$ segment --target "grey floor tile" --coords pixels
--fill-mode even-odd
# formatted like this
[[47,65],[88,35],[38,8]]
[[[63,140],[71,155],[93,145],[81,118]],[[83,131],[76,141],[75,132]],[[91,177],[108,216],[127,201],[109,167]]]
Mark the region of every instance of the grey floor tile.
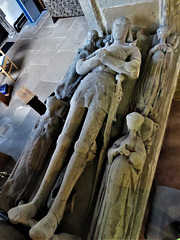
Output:
[[80,17],[75,17],[77,25],[78,24],[80,24],[85,25],[83,24],[87,25],[87,22],[84,16],[78,16]]
[[44,82],[45,81],[50,82],[55,82],[59,83],[62,79],[67,71],[75,56],[76,52],[77,51],[59,51],[59,52],[55,54],[55,55],[49,64],[44,73],[42,78]]
[[43,40],[43,39],[48,37],[48,39],[51,35],[53,31],[55,31],[56,28],[40,28],[36,33],[34,37],[33,42],[38,38],[42,40]]
[[64,37],[68,36],[69,32],[70,30],[71,32],[72,25],[75,23],[76,19],[72,18],[66,18],[68,19],[61,18],[63,19],[59,19],[57,22],[56,26],[54,27],[52,33],[51,31],[51,36],[54,37]]
[[50,39],[50,35],[51,35],[52,28],[40,28],[34,36],[33,41],[31,41],[31,43],[29,47],[29,49],[34,50],[42,50],[42,53],[44,48],[45,50],[46,45],[45,47],[45,43],[49,40],[47,39]]
[[26,68],[30,66],[30,64],[39,51],[35,50],[27,50],[24,52],[20,52],[22,53],[16,54],[13,58],[13,60],[19,69],[19,76],[21,76],[21,74],[25,72]]
[[37,53],[33,58],[31,62],[31,64],[40,65],[48,65],[57,51],[58,51],[64,40],[64,38],[47,38],[43,40],[45,41],[45,43],[42,50],[41,49],[41,53],[37,52]]
[[13,60],[12,58],[16,55],[17,55],[22,52],[24,55],[26,50],[30,50],[31,49],[31,45],[32,41],[31,39],[20,39],[14,43],[12,49],[11,47],[7,54],[11,59],[12,60]]
[[41,81],[43,72],[45,71],[46,67],[42,65],[29,65],[29,66],[21,75],[18,79],[18,84],[15,84],[14,86],[14,90],[15,92],[23,86],[24,86],[30,89],[28,90],[34,91],[39,81]]
[[38,96],[39,100],[43,102],[53,93],[55,89],[58,84],[53,82],[39,82],[36,87],[34,91],[34,93]]
[[55,24],[53,21],[50,15],[44,22],[42,26],[40,27],[44,28],[45,26],[45,28],[54,27],[52,28],[56,27],[57,23],[58,25],[58,20]]
[[81,24],[77,22],[75,22],[72,27],[71,31],[69,31],[66,41],[64,41],[61,47],[61,50],[75,50],[81,47],[85,40],[87,33],[89,30],[89,28],[87,24]]

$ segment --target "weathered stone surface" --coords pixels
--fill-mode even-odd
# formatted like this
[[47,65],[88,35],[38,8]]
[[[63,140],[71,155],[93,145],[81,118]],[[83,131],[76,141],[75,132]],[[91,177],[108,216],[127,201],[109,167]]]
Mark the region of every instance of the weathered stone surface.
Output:
[[[103,147],[105,149],[107,148],[112,122],[117,114],[110,109],[116,108],[113,103],[118,104],[121,99],[119,94],[117,103],[112,100],[116,85],[115,78],[118,82],[121,94],[121,81],[128,78],[132,81],[138,77],[140,69],[141,58],[139,50],[136,46],[136,42],[129,43],[126,41],[132,41],[130,30],[130,21],[126,18],[119,18],[114,22],[112,32],[113,42],[110,46],[108,45],[101,49],[99,49],[86,58],[78,59],[76,66],[76,70],[78,74],[85,76],[79,85],[71,100],[69,112],[62,131],[57,141],[57,145],[42,183],[34,199],[28,204],[12,208],[9,212],[10,219],[14,224],[19,222],[27,224],[31,224],[31,220],[36,214],[38,209],[45,204],[49,193],[54,183],[57,176],[66,160],[70,148],[73,143],[74,139],[79,128],[81,129],[78,139],[74,146],[74,152],[70,158],[63,180],[58,193],[47,215],[30,229],[30,235],[32,239],[49,239],[53,234],[63,217],[67,201],[74,186],[84,170],[87,162],[96,157],[96,139],[100,131],[104,124],[105,117],[109,114],[107,122],[108,126],[104,136],[105,140]],[[126,61],[129,57],[130,61]],[[121,75],[125,76],[122,79]]]
[[[70,235],[54,235],[55,230],[59,227],[59,233],[64,232],[62,224],[67,207],[73,211],[76,196],[75,187],[78,181],[82,177],[88,162],[98,161],[95,174],[94,187],[92,191],[92,199],[87,198],[86,208],[82,207],[83,211],[89,206],[89,211],[79,216],[90,215],[93,208],[93,201],[98,189],[99,194],[90,233],[90,239],[116,238],[129,239],[138,239],[139,234],[159,155],[165,130],[167,119],[179,72],[180,65],[178,37],[175,32],[163,24],[154,36],[144,32],[146,30],[133,31],[139,42],[133,40],[129,19],[125,18],[118,18],[113,25],[112,34],[103,38],[97,38],[100,43],[96,44],[96,40],[90,40],[90,48],[92,43],[93,48],[92,53],[88,52],[84,56],[80,56],[84,49],[76,57],[70,68],[67,79],[56,91],[56,95],[59,99],[66,98],[70,103],[70,109],[62,131],[57,141],[55,150],[52,155],[48,169],[34,198],[29,203],[10,209],[8,214],[12,223],[23,223],[31,226],[30,235],[33,240],[42,239],[51,239],[75,238],[71,219],[68,223],[71,228],[65,227]],[[159,23],[159,5],[160,10],[165,9],[167,1],[162,1],[162,5],[157,4],[159,1],[139,1],[129,1],[121,1],[122,9],[131,9],[144,4],[147,7],[143,14],[147,11],[149,5],[152,12],[158,10],[155,14],[155,28]],[[102,33],[102,29],[112,29],[106,24],[105,13],[107,10],[107,19],[111,9],[106,8],[103,1],[90,1],[98,30]],[[43,219],[39,220],[39,212],[47,202],[48,195],[52,189],[56,189],[57,193],[48,209]],[[109,140],[115,143],[108,153],[109,163],[105,163]],[[152,19],[148,22],[144,16],[144,23],[141,19],[139,22],[151,30]],[[169,24],[169,16],[166,11],[160,21]],[[58,188],[53,186],[60,172],[62,174]],[[140,46],[144,61],[140,72],[141,56],[136,44]],[[39,151],[46,155],[46,149],[41,144]],[[135,30],[139,28],[136,11],[133,16],[137,24]],[[82,78],[76,90],[75,86],[78,76]],[[110,13],[108,24],[112,23],[114,17]],[[21,171],[15,169],[13,174],[19,176]],[[100,177],[106,165],[103,181]],[[128,119],[127,125],[128,131],[124,120],[126,114]],[[99,180],[102,180],[100,192],[98,186]],[[118,3],[110,1],[108,7]],[[31,161],[26,164],[27,170],[31,165]],[[134,121],[130,116],[139,116]],[[175,10],[176,1],[172,2]],[[65,173],[61,172],[66,165]],[[174,11],[171,15],[177,17]],[[84,227],[82,219],[81,220],[82,228]],[[117,10],[118,6],[111,8]],[[32,140],[29,146],[31,150]],[[115,120],[118,126],[114,125]],[[25,157],[21,160],[25,162]],[[136,113],[127,114],[136,111]],[[72,91],[68,90],[72,87]]]
[[98,33],[107,32],[105,33],[111,32],[112,24],[115,19],[122,16],[126,16],[130,19],[132,26],[138,28],[142,28],[146,27],[152,32],[158,28],[160,20],[159,18],[160,6],[160,1],[156,0],[131,0],[127,1],[123,0],[118,1],[118,0],[114,1],[92,0],[84,1],[86,0],[80,0],[80,3],[85,14],[85,16],[90,27],[92,27],[100,32]]
[[[61,102],[54,97],[50,97],[46,102],[47,108],[46,112],[36,123],[29,138],[29,140],[16,165],[13,171],[3,187],[1,192],[0,201],[0,207],[5,211],[7,211],[14,206],[18,205],[20,201],[28,201],[32,194],[35,193],[35,188],[38,184],[37,184],[43,171],[47,168],[48,158],[54,147],[54,142],[55,142],[60,131],[60,118],[63,119],[66,113],[67,104],[64,104],[61,100]],[[31,187],[34,185],[35,187]]]
[[134,3],[136,4],[117,6],[113,8],[104,8],[102,9],[102,13],[104,21],[103,21],[106,31],[109,32],[111,31],[111,25],[114,20],[115,19],[119,16],[126,16],[131,20],[132,26],[132,27],[141,28],[147,28],[150,32],[154,32],[157,28],[159,25],[159,1],[153,1],[149,2]]
[[[138,197],[139,187],[141,180],[141,176],[146,157],[146,150],[143,141],[146,142],[151,136],[153,132],[153,122],[146,120],[144,129],[146,128],[146,134],[142,138],[137,135],[145,119],[141,114],[134,112],[127,115],[126,119],[127,119],[128,132],[122,137],[115,142],[108,152],[108,159],[104,176],[95,209],[93,221],[91,225],[91,230],[89,235],[89,239],[127,239],[127,235],[131,230],[132,226],[131,223],[133,216],[133,211],[136,207]],[[150,131],[147,131],[148,127]]]

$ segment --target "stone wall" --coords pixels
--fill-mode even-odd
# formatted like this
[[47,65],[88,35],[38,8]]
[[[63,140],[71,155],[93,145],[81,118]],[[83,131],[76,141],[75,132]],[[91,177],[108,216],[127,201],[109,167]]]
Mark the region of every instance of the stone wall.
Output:
[[111,31],[111,27],[114,20],[119,17],[125,16],[129,18],[132,24],[132,27],[136,25],[136,28],[148,28],[150,32],[155,32],[160,23],[160,15],[161,1],[157,0],[112,0],[108,1],[104,0],[80,0],[81,5],[88,23],[90,27],[97,30],[102,34],[102,32],[108,33]]

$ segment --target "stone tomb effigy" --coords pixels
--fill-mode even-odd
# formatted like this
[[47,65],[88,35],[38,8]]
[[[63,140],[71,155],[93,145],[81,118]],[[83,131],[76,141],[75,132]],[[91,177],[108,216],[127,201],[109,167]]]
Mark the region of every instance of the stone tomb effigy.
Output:
[[[11,175],[6,182],[1,192],[0,199],[0,208],[8,212],[9,220],[14,224],[21,223],[30,227],[29,234],[32,240],[41,239],[138,239],[147,202],[161,146],[179,70],[174,62],[178,63],[178,35],[167,26],[162,26],[157,29],[157,34],[151,35],[143,30],[138,31],[137,38],[132,36],[130,20],[124,16],[114,21],[111,36],[99,37],[96,31],[90,31],[83,47],[79,50],[64,79],[57,88],[54,96],[47,99],[47,109],[37,122],[26,146]],[[150,44],[144,48],[145,41]],[[141,51],[144,58],[141,62]],[[35,190],[31,187],[36,184]]]

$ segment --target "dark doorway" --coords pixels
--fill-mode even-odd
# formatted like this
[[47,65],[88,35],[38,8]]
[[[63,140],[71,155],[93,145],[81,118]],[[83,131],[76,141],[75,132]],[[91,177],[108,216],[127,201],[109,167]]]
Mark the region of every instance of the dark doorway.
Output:
[[8,37],[8,33],[2,25],[0,23],[0,44]]

